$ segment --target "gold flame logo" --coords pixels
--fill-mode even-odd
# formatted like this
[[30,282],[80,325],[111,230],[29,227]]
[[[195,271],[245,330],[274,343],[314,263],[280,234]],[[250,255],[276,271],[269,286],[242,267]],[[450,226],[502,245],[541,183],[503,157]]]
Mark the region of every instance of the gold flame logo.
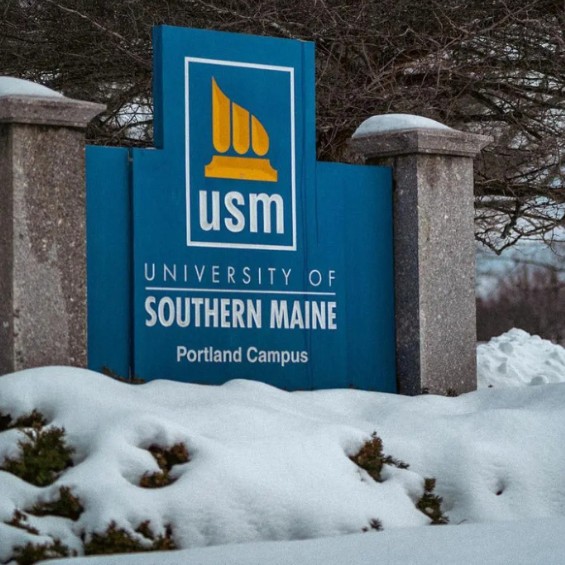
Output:
[[205,177],[244,180],[253,180],[273,182],[277,182],[278,173],[271,165],[269,159],[263,157],[268,153],[270,143],[268,134],[265,128],[259,120],[247,110],[229,99],[219,87],[214,77],[212,80],[212,138],[215,151],[221,154],[225,154],[231,149],[241,156],[225,155],[214,155],[210,163],[205,166]]

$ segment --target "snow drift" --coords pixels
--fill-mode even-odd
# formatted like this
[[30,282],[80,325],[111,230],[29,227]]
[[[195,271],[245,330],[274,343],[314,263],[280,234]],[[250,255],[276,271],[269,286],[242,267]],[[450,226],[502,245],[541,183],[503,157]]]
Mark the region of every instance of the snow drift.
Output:
[[[565,379],[558,366],[564,352],[516,331],[483,347],[478,357],[485,381],[498,385],[454,398],[431,396],[410,397],[350,390],[336,390],[290,393],[253,381],[233,381],[218,387],[155,381],[142,385],[127,385],[90,371],[60,367],[27,370],[0,378],[0,412],[16,418],[37,409],[48,419],[48,426],[64,427],[68,443],[74,448],[73,463],[51,486],[36,487],[7,472],[0,471],[0,561],[8,559],[12,545],[47,542],[56,538],[81,553],[81,537],[105,530],[112,521],[131,533],[148,519],[154,532],[162,533],[171,525],[176,546],[181,548],[266,540],[291,540],[356,533],[370,529],[371,521],[379,519],[384,529],[427,526],[430,520],[415,507],[426,477],[434,477],[451,524],[564,516],[565,512],[565,484],[561,473],[565,465],[565,385],[497,388],[501,377],[489,377],[487,367],[495,367],[504,357],[520,376],[512,383],[531,383],[540,370],[529,363],[551,361],[556,378]],[[28,516],[28,523],[38,535],[7,524],[16,510],[25,512],[38,502],[54,500],[61,486],[69,487],[85,507],[77,521],[64,518]],[[376,482],[349,459],[376,431],[383,440],[385,453],[407,462],[409,470],[386,466],[382,483]],[[187,445],[190,461],[172,467],[173,485],[150,489],[138,486],[143,475],[159,469],[148,448],[153,445],[170,446],[179,443]],[[23,431],[12,429],[0,433],[0,462],[18,454]],[[521,366],[514,352],[522,342],[529,352]]]

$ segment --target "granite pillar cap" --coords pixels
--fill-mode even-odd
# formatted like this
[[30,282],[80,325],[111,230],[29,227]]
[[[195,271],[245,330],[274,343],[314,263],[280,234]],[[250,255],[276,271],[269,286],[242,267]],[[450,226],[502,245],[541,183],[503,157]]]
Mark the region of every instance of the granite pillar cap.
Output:
[[12,77],[0,77],[0,123],[17,123],[68,127],[84,129],[93,118],[105,110],[105,105],[68,98],[59,93],[44,86],[25,80]]
[[480,135],[456,130],[428,118],[406,114],[390,114],[370,117],[362,123],[353,135],[350,144],[353,149],[362,154],[368,159],[415,154],[430,154],[460,156],[474,158],[479,151],[494,139],[490,136]]

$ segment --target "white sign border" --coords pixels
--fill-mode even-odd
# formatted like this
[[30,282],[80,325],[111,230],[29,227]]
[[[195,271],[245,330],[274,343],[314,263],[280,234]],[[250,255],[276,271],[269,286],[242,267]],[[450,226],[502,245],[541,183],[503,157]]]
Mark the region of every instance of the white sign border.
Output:
[[[297,251],[296,202],[295,116],[294,73],[294,67],[288,67],[214,59],[192,57],[185,57],[185,162],[186,198],[187,246],[198,247],[219,248],[252,249],[291,251]],[[292,213],[292,245],[274,245],[193,241],[191,238],[190,203],[190,147],[189,124],[190,119],[189,108],[189,63],[202,63],[223,66],[251,68],[281,72],[286,72],[290,74],[290,112],[291,144],[291,191]]]

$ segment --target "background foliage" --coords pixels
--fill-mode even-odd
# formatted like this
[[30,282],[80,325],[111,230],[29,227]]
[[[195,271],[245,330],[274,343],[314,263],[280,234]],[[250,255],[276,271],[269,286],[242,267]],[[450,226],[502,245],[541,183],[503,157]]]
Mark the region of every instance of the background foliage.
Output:
[[354,129],[369,115],[394,112],[420,114],[457,128],[493,135],[496,141],[481,155],[476,174],[476,238],[499,252],[525,235],[555,238],[554,228],[564,224],[563,155],[565,140],[565,8],[562,0],[341,0],[3,0],[0,10],[0,73],[37,81],[73,97],[105,103],[108,111],[91,124],[87,135],[93,144],[148,146],[152,144],[151,51],[151,27],[158,23],[278,36],[317,42],[317,139],[319,159],[355,161],[346,144]]

